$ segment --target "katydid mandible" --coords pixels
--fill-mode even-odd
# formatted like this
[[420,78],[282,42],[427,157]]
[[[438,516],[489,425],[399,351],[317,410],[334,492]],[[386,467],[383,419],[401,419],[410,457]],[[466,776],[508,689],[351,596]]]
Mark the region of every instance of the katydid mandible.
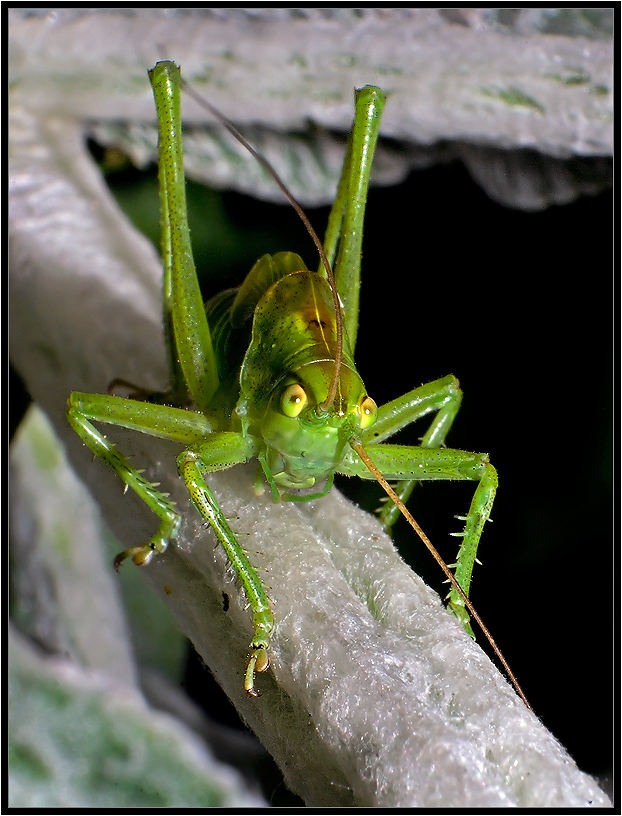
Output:
[[[379,480],[391,499],[381,513],[381,522],[389,530],[401,511],[425,543],[451,582],[448,607],[472,636],[468,613],[478,621],[522,699],[529,705],[510,669],[467,597],[482,529],[489,518],[498,478],[486,455],[442,448],[462,400],[457,379],[451,375],[419,387],[379,408],[367,393],[353,361],[358,321],[362,229],[366,196],[385,95],[370,85],[356,92],[355,118],[339,187],[322,246],[301,210],[271,167],[213,107],[200,100],[262,163],[305,221],[320,254],[319,271],[309,271],[300,257],[290,251],[260,258],[239,288],[222,293],[203,305],[193,261],[186,210],[181,136],[180,73],[174,62],[162,61],[149,72],[159,120],[159,175],[162,230],[164,325],[171,373],[170,392],[143,400],[74,392],[68,397],[67,420],[92,451],[117,472],[161,520],[158,530],[149,542],[118,554],[115,569],[127,558],[144,566],[178,536],[182,521],[172,502],[149,483],[91,423],[98,422],[117,425],[186,444],[176,463],[197,510],[212,527],[240,581],[252,612],[254,629],[244,681],[247,694],[256,697],[255,675],[268,669],[270,638],[276,621],[266,589],[223,514],[204,476],[256,458],[275,501],[310,501],[330,492],[335,473]],[[477,482],[453,575],[403,504],[417,481],[452,479]],[[387,444],[385,440],[407,425],[431,412],[435,416],[419,447]],[[311,488],[324,482],[324,486],[311,493],[290,492]],[[398,481],[396,492],[385,480]]]

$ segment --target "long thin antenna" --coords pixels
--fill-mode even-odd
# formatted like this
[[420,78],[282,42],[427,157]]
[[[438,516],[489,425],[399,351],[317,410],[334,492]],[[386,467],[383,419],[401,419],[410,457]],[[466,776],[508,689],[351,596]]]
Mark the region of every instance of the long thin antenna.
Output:
[[343,325],[340,302],[334,276],[323,247],[304,210],[290,192],[268,160],[255,149],[232,123],[216,108],[201,96],[187,83],[181,78],[181,86],[187,94],[214,116],[221,124],[228,131],[246,148],[272,178],[291,204],[307,229],[317,249],[326,272],[333,298],[336,318],[336,351],[334,368],[327,399],[318,406],[326,413],[334,401],[336,396],[343,357]]
[[478,624],[504,668],[517,693],[528,708],[533,711],[515,676],[488,629],[476,611],[471,602],[451,571],[447,566],[434,546],[395,492],[371,460],[361,443],[353,437],[348,442],[377,480],[428,549],[462,599],[469,612]]

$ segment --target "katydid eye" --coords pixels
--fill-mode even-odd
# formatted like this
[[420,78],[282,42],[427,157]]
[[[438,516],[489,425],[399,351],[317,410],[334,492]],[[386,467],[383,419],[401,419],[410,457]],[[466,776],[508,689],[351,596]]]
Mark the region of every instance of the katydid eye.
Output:
[[303,387],[299,384],[295,383],[286,388],[281,397],[281,408],[284,414],[291,418],[297,418],[308,403],[308,397]]
[[359,424],[361,429],[364,430],[374,424],[377,416],[377,407],[375,401],[368,396],[365,396],[359,404]]

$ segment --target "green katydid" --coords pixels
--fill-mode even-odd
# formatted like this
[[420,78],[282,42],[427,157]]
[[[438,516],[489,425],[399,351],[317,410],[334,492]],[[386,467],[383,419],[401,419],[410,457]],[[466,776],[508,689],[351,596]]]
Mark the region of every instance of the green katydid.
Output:
[[[479,540],[494,499],[498,478],[486,455],[442,448],[462,399],[457,379],[451,375],[420,387],[377,409],[355,367],[353,353],[357,335],[362,229],[366,196],[384,99],[381,90],[369,86],[357,92],[354,125],[324,245],[308,226],[321,258],[319,272],[309,271],[299,256],[287,251],[259,259],[239,289],[226,291],[203,304],[194,267],[186,211],[181,137],[180,74],[174,63],[165,60],[149,71],[159,120],[159,167],[164,275],[164,323],[171,373],[170,392],[143,400],[73,392],[66,409],[69,422],[90,449],[116,471],[160,518],[160,528],[148,543],[119,553],[115,567],[128,558],[143,566],[177,537],[182,521],[171,501],[141,476],[91,422],[118,425],[186,444],[177,466],[198,512],[211,524],[240,581],[252,612],[254,629],[244,682],[247,693],[256,697],[255,675],[268,669],[270,639],[275,620],[267,592],[210,491],[204,475],[256,458],[275,500],[308,501],[329,493],[335,473],[379,480],[390,497],[380,517],[388,529],[401,511],[442,567],[450,582],[449,607],[471,635],[469,613],[478,621],[523,700],[527,702],[507,664],[467,598]],[[469,479],[478,483],[466,520],[454,576],[403,505],[417,480]],[[434,413],[432,424],[417,447],[384,443],[389,436],[428,413]],[[306,217],[269,165],[217,111],[202,101],[266,167],[307,224]],[[289,492],[309,489],[324,481],[324,486],[312,493]],[[397,493],[385,481],[398,480]]]

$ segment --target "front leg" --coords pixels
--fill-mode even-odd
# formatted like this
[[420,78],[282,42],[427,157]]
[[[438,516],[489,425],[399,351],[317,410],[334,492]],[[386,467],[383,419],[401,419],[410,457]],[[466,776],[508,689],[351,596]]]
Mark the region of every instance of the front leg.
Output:
[[248,602],[253,612],[254,633],[250,645],[251,650],[245,674],[245,690],[249,696],[260,696],[254,685],[254,672],[264,672],[269,666],[268,651],[274,620],[268,596],[256,571],[228,523],[202,474],[226,467],[245,460],[255,453],[251,442],[240,434],[227,432],[214,434],[202,443],[183,452],[178,458],[179,473],[187,486],[196,509],[210,524],[226,552],[228,559],[242,584]]

